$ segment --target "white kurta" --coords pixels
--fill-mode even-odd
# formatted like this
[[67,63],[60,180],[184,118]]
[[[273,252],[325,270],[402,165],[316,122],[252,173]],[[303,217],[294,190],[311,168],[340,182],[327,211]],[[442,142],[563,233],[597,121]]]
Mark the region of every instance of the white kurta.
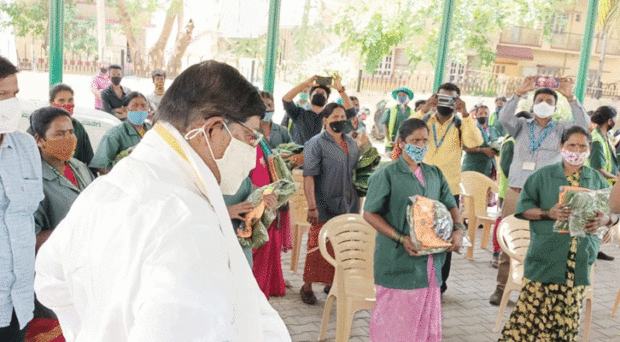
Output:
[[173,127],[165,125],[190,159],[191,165],[171,148],[156,130],[149,131],[133,152],[116,166],[111,173],[96,180],[77,199],[66,217],[39,251],[36,262],[35,290],[39,301],[57,313],[66,341],[290,341],[290,336],[282,320],[259,289],[235,235],[224,201],[215,177],[200,158]]

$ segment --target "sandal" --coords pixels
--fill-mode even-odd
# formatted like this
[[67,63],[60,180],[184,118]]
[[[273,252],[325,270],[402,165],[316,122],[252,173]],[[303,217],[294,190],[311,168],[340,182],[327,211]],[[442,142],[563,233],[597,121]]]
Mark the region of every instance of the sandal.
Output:
[[303,302],[307,304],[312,305],[316,304],[317,300],[316,296],[312,290],[306,290],[306,285],[305,285],[301,287],[300,292],[301,298]]

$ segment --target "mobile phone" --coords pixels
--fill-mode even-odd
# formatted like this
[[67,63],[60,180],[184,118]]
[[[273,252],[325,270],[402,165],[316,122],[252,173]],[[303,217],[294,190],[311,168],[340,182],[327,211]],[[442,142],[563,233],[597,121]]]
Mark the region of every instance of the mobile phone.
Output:
[[458,97],[442,94],[437,94],[438,104],[438,106],[443,107],[454,107],[454,105]]
[[535,86],[540,87],[538,88],[544,87],[553,89],[557,89],[558,88],[560,83],[560,79],[559,77],[549,76],[537,76],[535,82]]
[[325,86],[331,86],[332,84],[333,77],[327,77],[319,76],[317,79],[317,84]]

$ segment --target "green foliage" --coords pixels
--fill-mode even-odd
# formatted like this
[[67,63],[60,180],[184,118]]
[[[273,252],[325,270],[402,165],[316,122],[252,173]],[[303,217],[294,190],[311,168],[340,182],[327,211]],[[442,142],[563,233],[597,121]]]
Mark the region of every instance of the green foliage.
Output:
[[47,31],[47,23],[49,14],[46,2],[42,0],[31,4],[24,3],[12,2],[5,0],[0,1],[0,13],[5,13],[9,20],[0,22],[0,27],[5,28],[13,28],[15,35],[21,37],[31,34],[36,37],[43,37]]
[[[434,64],[436,60],[439,34],[442,18],[444,1],[430,1],[400,0],[389,2],[382,0],[362,0],[344,10],[333,28],[334,32],[346,38],[341,47],[346,50],[359,50],[367,71],[374,72],[384,56],[389,54],[391,48],[399,45],[407,47],[407,54],[413,69],[418,61],[423,61]],[[542,23],[550,22],[553,16],[575,0],[494,0],[480,1],[456,0],[451,30],[449,49],[450,56],[464,62],[469,54],[476,56],[473,63],[478,66],[488,66],[494,62],[495,56],[492,39],[494,34],[509,26],[542,27]]]

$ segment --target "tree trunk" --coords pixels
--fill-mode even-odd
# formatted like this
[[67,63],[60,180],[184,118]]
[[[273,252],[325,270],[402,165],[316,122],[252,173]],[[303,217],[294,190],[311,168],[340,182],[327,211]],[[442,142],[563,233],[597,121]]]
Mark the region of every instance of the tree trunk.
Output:
[[127,9],[126,0],[117,0],[117,10],[129,48],[132,54],[132,60],[136,76],[144,76],[145,72],[144,67],[144,56],[142,47],[139,43],[134,32],[130,14]]
[[172,31],[175,20],[178,14],[182,12],[183,6],[183,0],[173,0],[168,8],[162,30],[158,39],[149,51],[150,63],[153,69],[163,69],[164,63],[164,55],[165,49]]
[[602,95],[602,76],[606,55],[606,50],[609,34],[606,29],[602,33],[602,43],[598,69],[595,82],[595,98],[599,100]]
[[175,44],[175,48],[173,53],[167,65],[167,74],[173,76],[177,76],[181,68],[182,59],[191,41],[194,27],[193,19],[190,19],[184,30],[182,34],[178,36]]

